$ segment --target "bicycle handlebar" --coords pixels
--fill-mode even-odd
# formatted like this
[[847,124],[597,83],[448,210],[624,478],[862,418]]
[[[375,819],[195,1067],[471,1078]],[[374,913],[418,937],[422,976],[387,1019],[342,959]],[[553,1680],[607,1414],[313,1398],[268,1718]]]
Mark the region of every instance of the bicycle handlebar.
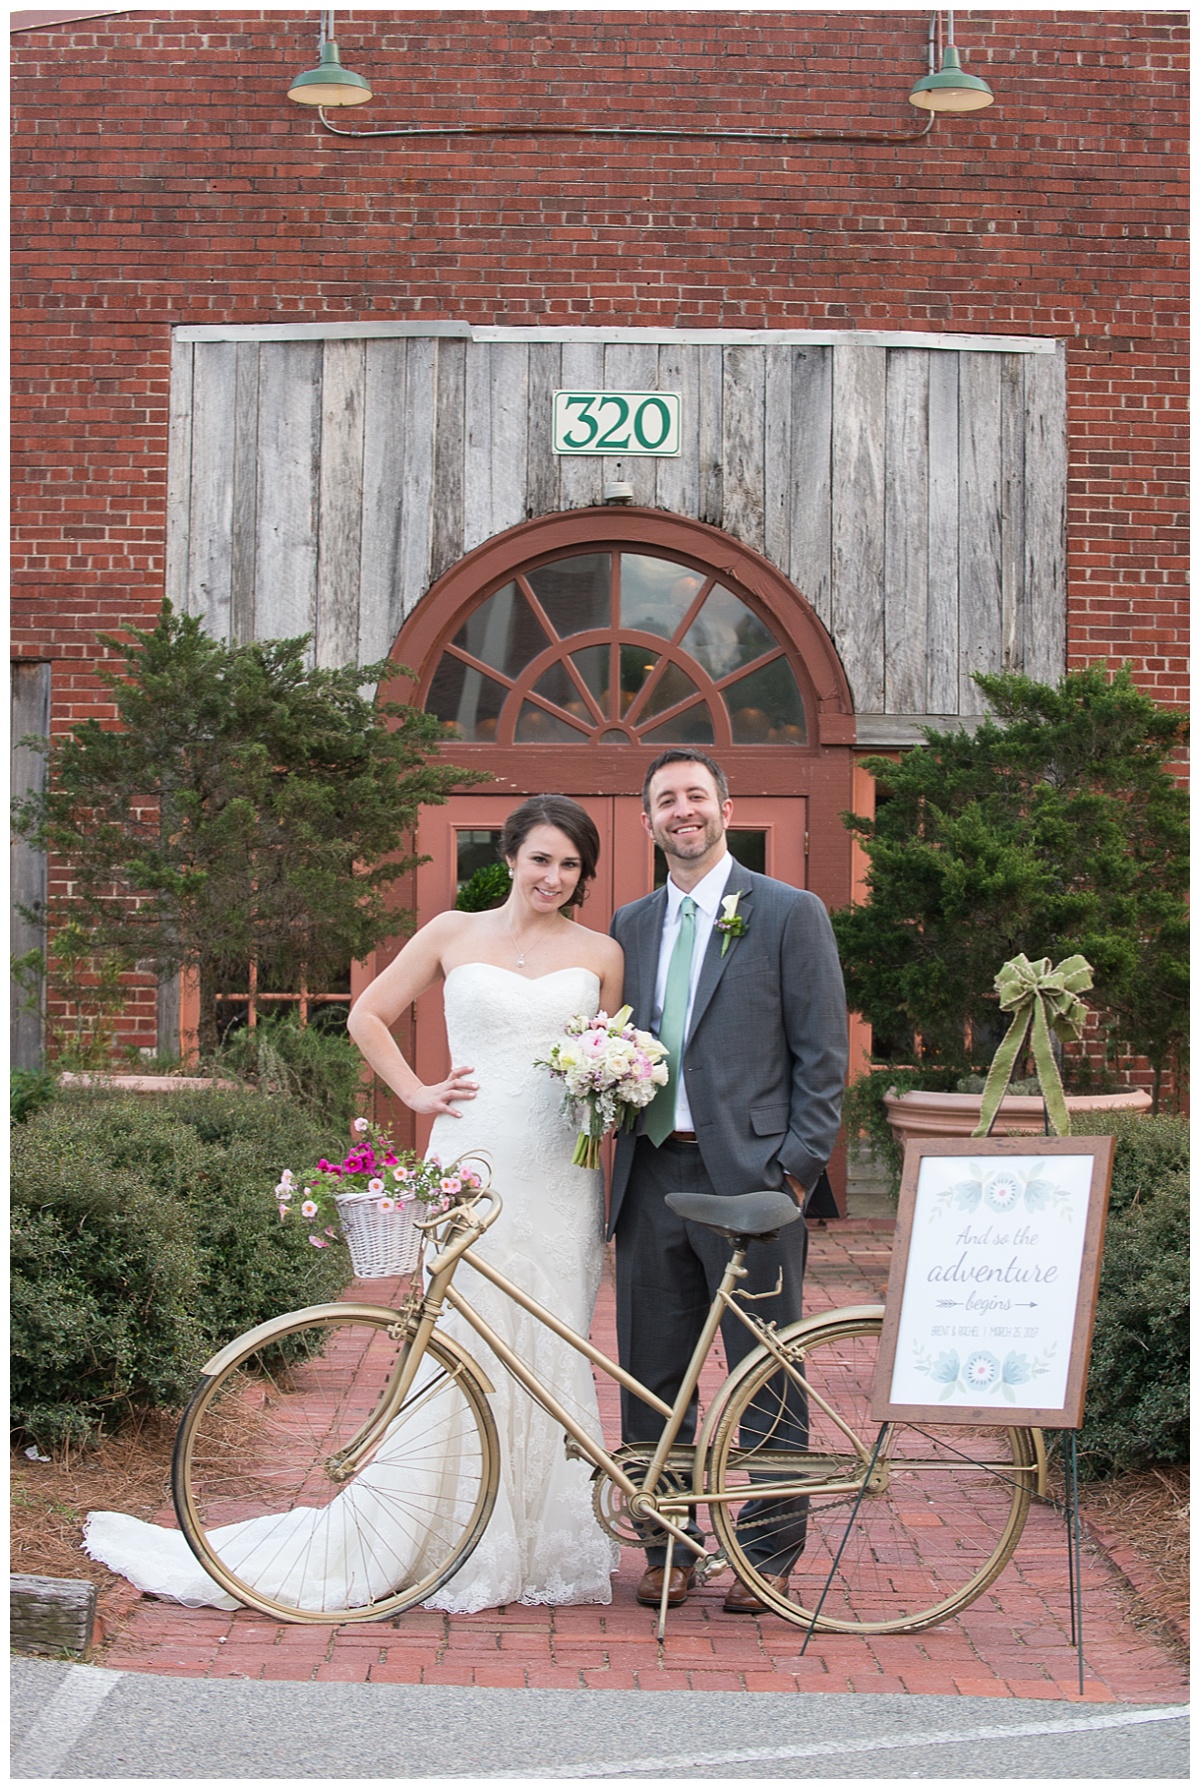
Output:
[[[415,1228],[431,1233],[446,1226],[447,1241],[437,1256],[426,1266],[431,1276],[442,1272],[494,1223],[502,1208],[502,1200],[494,1189],[482,1186],[472,1190],[471,1198],[425,1220],[416,1220]],[[487,1200],[487,1209],[480,1212],[478,1208],[480,1200]]]

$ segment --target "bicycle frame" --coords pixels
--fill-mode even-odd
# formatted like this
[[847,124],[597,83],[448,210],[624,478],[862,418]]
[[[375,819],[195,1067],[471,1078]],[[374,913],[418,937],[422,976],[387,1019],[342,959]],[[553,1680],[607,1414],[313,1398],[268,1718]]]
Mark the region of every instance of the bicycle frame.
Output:
[[[282,1606],[269,1590],[256,1602],[255,1581],[229,1575],[219,1546],[214,1552],[191,1486],[196,1463],[191,1450],[197,1434],[205,1434],[223,1381],[254,1353],[297,1331],[313,1329],[319,1342],[329,1324],[359,1320],[390,1339],[390,1364],[345,1411],[349,1419],[335,1442],[314,1431],[319,1471],[343,1483],[371,1464],[397,1425],[449,1395],[474,1404],[484,1466],[474,1493],[485,1524],[498,1483],[499,1456],[486,1398],[496,1389],[462,1340],[438,1329],[447,1308],[490,1348],[497,1361],[564,1433],[567,1455],[590,1462],[598,1485],[596,1517],[623,1544],[644,1545],[657,1530],[671,1562],[678,1544],[699,1562],[702,1580],[730,1564],[778,1614],[798,1620],[796,1610],[746,1551],[743,1504],[799,1503],[805,1511],[877,1495],[883,1523],[906,1521],[888,1516],[891,1463],[881,1433],[870,1454],[860,1392],[849,1419],[838,1410],[842,1337],[878,1336],[880,1305],[845,1306],[778,1329],[750,1309],[757,1295],[740,1290],[750,1236],[729,1234],[732,1247],[675,1400],[670,1405],[485,1258],[473,1246],[501,1213],[500,1197],[483,1187],[466,1202],[421,1223],[437,1249],[396,1307],[343,1302],[313,1307],[261,1325],[213,1354],[180,1430],[187,1443],[173,1465],[181,1524],[202,1563],[229,1593],[273,1614]],[[462,1259],[509,1302],[663,1419],[658,1441],[610,1450],[590,1433],[452,1282]],[[1011,1557],[1034,1485],[1040,1490],[1046,1464],[1041,1435],[1034,1430],[1033,1452],[1011,1440],[980,1460],[933,1436],[928,1449],[898,1455],[904,1475],[941,1474],[956,1455],[967,1469],[1000,1479],[1011,1494],[997,1505],[991,1553],[981,1542],[961,1586],[932,1556],[926,1573],[937,1600],[908,1612],[915,1631],[978,1594]],[[720,1326],[733,1312],[755,1343],[715,1390],[691,1445],[678,1439]],[[792,1442],[774,1426],[791,1402],[779,1399],[784,1382],[800,1395],[808,1414],[805,1439]],[[714,1554],[685,1528],[696,1504],[710,1505],[719,1548]],[[866,1631],[909,1631],[878,1613],[866,1619]],[[217,1473],[225,1472],[229,1445],[217,1427]],[[861,1369],[872,1357],[870,1341],[852,1383],[866,1387]],[[775,1520],[759,1508],[750,1529]],[[316,1620],[288,1604],[285,1618]],[[862,1626],[856,1613],[841,1622],[847,1632]],[[658,1622],[661,1635],[668,1607],[665,1591]],[[352,1604],[349,1620],[367,1617]],[[869,1540],[862,1559],[876,1558]],[[480,1527],[461,1543],[473,1546]]]
[[[753,1355],[725,1381],[692,1450],[692,1495],[658,1504],[653,1495],[666,1467],[724,1314],[732,1311],[761,1345],[774,1355],[805,1396],[815,1398],[846,1437],[864,1470],[869,1464],[868,1455],[851,1429],[796,1371],[776,1342],[771,1328],[743,1310],[735,1297],[736,1282],[745,1276],[746,1241],[735,1244],[673,1405],[669,1404],[475,1252],[470,1245],[498,1215],[499,1199],[486,1188],[482,1194],[494,1206],[482,1224],[471,1208],[461,1208],[460,1228],[429,1266],[429,1283],[417,1309],[417,1326],[388,1395],[361,1432],[338,1456],[348,1472],[369,1457],[411,1390],[422,1356],[446,1305],[457,1312],[529,1394],[565,1430],[581,1454],[623,1491],[632,1513],[653,1521],[694,1554],[703,1557],[705,1550],[669,1512],[672,1505],[714,1499],[733,1502],[741,1492],[712,1493],[704,1482],[710,1423]],[[583,1357],[665,1418],[664,1427],[644,1476],[635,1482],[605,1447],[592,1438],[451,1282],[462,1260]],[[815,1457],[809,1463],[812,1479],[833,1494],[856,1490],[859,1480],[829,1479],[828,1464]],[[763,1487],[762,1495],[795,1496],[795,1478],[790,1486]],[[794,1456],[780,1454],[780,1464],[795,1465]]]

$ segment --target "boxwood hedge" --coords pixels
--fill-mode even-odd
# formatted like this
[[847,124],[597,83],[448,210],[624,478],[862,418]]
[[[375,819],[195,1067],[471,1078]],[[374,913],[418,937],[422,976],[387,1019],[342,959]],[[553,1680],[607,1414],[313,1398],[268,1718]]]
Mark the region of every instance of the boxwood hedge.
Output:
[[99,1433],[141,1408],[178,1408],[191,1393],[198,1367],[211,1348],[274,1314],[334,1296],[351,1276],[345,1246],[314,1249],[301,1222],[281,1224],[271,1192],[281,1169],[342,1148],[345,1142],[288,1101],[252,1092],[175,1093],[154,1100],[97,1093],[62,1097],[15,1128],[12,1142],[11,1295],[11,1414],[18,1433],[49,1446]]

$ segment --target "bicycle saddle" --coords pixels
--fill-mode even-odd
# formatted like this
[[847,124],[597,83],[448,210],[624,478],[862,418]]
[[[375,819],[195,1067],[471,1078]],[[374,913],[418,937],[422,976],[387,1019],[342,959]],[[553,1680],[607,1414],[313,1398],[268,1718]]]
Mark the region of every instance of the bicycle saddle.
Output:
[[744,1195],[731,1197],[715,1195],[676,1193],[666,1195],[665,1201],[670,1208],[685,1219],[707,1226],[727,1237],[767,1238],[800,1218],[802,1213],[791,1197],[781,1191],[764,1189]]

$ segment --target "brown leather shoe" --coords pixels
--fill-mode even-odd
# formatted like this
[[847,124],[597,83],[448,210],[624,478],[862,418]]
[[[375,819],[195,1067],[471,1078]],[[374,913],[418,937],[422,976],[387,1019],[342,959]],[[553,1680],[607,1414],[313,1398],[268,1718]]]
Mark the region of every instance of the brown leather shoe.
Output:
[[[748,1586],[738,1579],[726,1594],[723,1605],[724,1612],[745,1615],[755,1615],[769,1611],[769,1606]],[[761,1573],[762,1580],[781,1595],[786,1596],[789,1582],[788,1576]]]
[[[642,1576],[636,1591],[636,1600],[640,1604],[657,1608],[661,1605],[665,1567],[649,1567]],[[671,1567],[667,1601],[668,1607],[677,1607],[685,1602],[694,1584],[695,1572],[694,1567]]]

